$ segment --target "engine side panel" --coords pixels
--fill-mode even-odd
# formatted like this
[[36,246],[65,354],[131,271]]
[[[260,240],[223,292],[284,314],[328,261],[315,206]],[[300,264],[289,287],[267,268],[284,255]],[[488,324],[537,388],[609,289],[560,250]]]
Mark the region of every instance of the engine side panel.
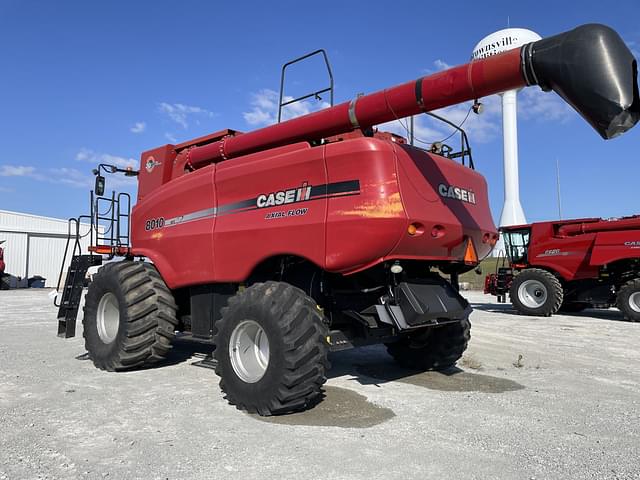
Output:
[[552,222],[544,222],[531,224],[531,232],[530,245],[528,251],[528,261],[531,266],[538,267],[556,272],[566,281],[593,278],[597,278],[599,270],[597,266],[592,266],[590,260],[592,250],[596,234],[591,233],[568,237],[554,237],[554,227]]
[[178,178],[154,190],[137,203],[133,209],[131,226],[132,254],[146,256],[154,262],[168,286],[172,288],[209,282],[214,276],[214,252],[213,233],[215,221],[215,199],[214,180],[215,164]]
[[640,229],[636,230],[628,230],[604,232],[597,232],[593,251],[590,261],[591,265],[598,266],[608,264],[623,259],[640,258]]
[[362,266],[377,262],[390,252],[406,229],[407,222],[398,184],[396,169],[396,158],[393,148],[393,143],[370,138],[333,143],[326,146],[326,159],[329,185],[345,185],[345,187],[330,193],[328,200],[326,269],[335,272],[347,272],[356,270]]
[[211,281],[236,282],[245,280],[256,265],[269,257],[288,254],[305,258],[324,268],[325,240],[325,225],[327,202],[325,190],[327,182],[324,158],[324,148],[311,148],[305,143],[283,149],[281,155],[273,151],[251,155],[219,163],[215,177],[218,200],[217,220],[214,237],[216,252],[214,260],[216,276]]

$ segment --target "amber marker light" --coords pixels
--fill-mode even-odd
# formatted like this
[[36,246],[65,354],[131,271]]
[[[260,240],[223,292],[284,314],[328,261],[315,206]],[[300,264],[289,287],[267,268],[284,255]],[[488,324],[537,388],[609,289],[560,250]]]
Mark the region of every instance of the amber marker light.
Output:
[[412,236],[416,234],[418,230],[417,226],[414,224],[410,224],[407,229],[408,234]]

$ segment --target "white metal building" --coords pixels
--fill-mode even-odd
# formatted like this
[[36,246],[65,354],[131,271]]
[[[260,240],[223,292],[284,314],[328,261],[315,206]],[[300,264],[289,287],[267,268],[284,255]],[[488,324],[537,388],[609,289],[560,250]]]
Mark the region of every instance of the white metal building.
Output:
[[[0,241],[6,240],[1,246],[4,250],[4,260],[6,264],[5,273],[24,278],[39,276],[46,278],[45,287],[56,287],[67,240],[68,228],[67,220],[45,217],[22,213],[0,210]],[[82,252],[86,254],[89,244],[89,237],[81,239]],[[86,234],[91,226],[84,223],[81,227],[81,234]],[[64,270],[66,272],[71,257],[72,241]]]

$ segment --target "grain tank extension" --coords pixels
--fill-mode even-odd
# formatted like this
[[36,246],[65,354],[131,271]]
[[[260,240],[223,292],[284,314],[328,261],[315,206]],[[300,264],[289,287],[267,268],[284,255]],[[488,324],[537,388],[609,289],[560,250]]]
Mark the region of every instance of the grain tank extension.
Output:
[[[215,344],[216,371],[227,399],[238,408],[267,415],[304,409],[319,400],[328,369],[328,351],[381,342],[401,365],[422,369],[445,369],[455,364],[465,350],[470,334],[470,305],[457,292],[457,275],[475,267],[480,259],[489,254],[498,237],[490,214],[485,178],[456,158],[407,145],[403,138],[376,130],[375,125],[531,84],[557,92],[606,139],[623,133],[639,120],[636,61],[615,31],[601,25],[585,25],[569,32],[535,42],[518,49],[453,68],[259,130],[243,133],[229,129],[176,145],[166,145],[142,153],[138,181],[137,201],[132,211],[129,235],[127,199],[113,194],[108,201],[112,220],[109,238],[94,242],[89,255],[74,255],[59,314],[59,335],[73,337],[79,296],[76,279],[84,267],[101,261],[100,254],[124,256],[124,260],[103,265],[88,289],[83,322],[86,347],[95,366],[107,370],[126,370],[162,360],[169,352],[174,334]],[[115,167],[99,166],[97,201],[103,200],[101,169],[112,172]],[[104,208],[91,207],[94,224],[105,218]]]

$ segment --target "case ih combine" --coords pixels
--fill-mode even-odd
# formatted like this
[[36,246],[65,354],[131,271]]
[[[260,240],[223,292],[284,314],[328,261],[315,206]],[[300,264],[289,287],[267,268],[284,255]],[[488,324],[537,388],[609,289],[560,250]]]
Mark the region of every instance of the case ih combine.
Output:
[[499,268],[496,274],[488,275],[485,281],[485,292],[498,296],[499,301],[505,302],[507,291],[515,308],[523,314],[548,316],[558,311],[577,312],[590,307],[606,308],[617,306],[628,320],[640,322],[640,215],[616,220],[586,219],[534,223],[530,225],[514,226],[501,229],[510,266]]
[[559,93],[606,139],[625,132],[639,120],[636,61],[618,35],[606,26],[588,25],[508,52],[466,64],[288,121],[247,133],[226,130],[177,145],[167,145],[142,153],[138,181],[137,202],[132,212],[129,243],[127,195],[103,196],[102,169],[113,173],[115,167],[101,165],[97,171],[97,198],[92,201],[91,222],[110,221],[108,230],[95,236],[88,256],[75,250],[59,310],[59,336],[72,337],[86,267],[101,263],[102,255],[126,257],[101,267],[87,292],[83,323],[86,349],[97,368],[112,371],[141,367],[163,359],[168,352],[175,332],[215,344],[216,371],[227,400],[241,409],[265,415],[301,410],[319,400],[328,369],[328,351],[381,342],[401,365],[422,369],[443,369],[455,364],[465,350],[470,335],[469,304],[456,292],[457,275],[475,267],[492,249],[498,237],[489,209],[486,184],[481,174],[451,158],[407,145],[400,137],[375,131],[375,125],[532,84]]

